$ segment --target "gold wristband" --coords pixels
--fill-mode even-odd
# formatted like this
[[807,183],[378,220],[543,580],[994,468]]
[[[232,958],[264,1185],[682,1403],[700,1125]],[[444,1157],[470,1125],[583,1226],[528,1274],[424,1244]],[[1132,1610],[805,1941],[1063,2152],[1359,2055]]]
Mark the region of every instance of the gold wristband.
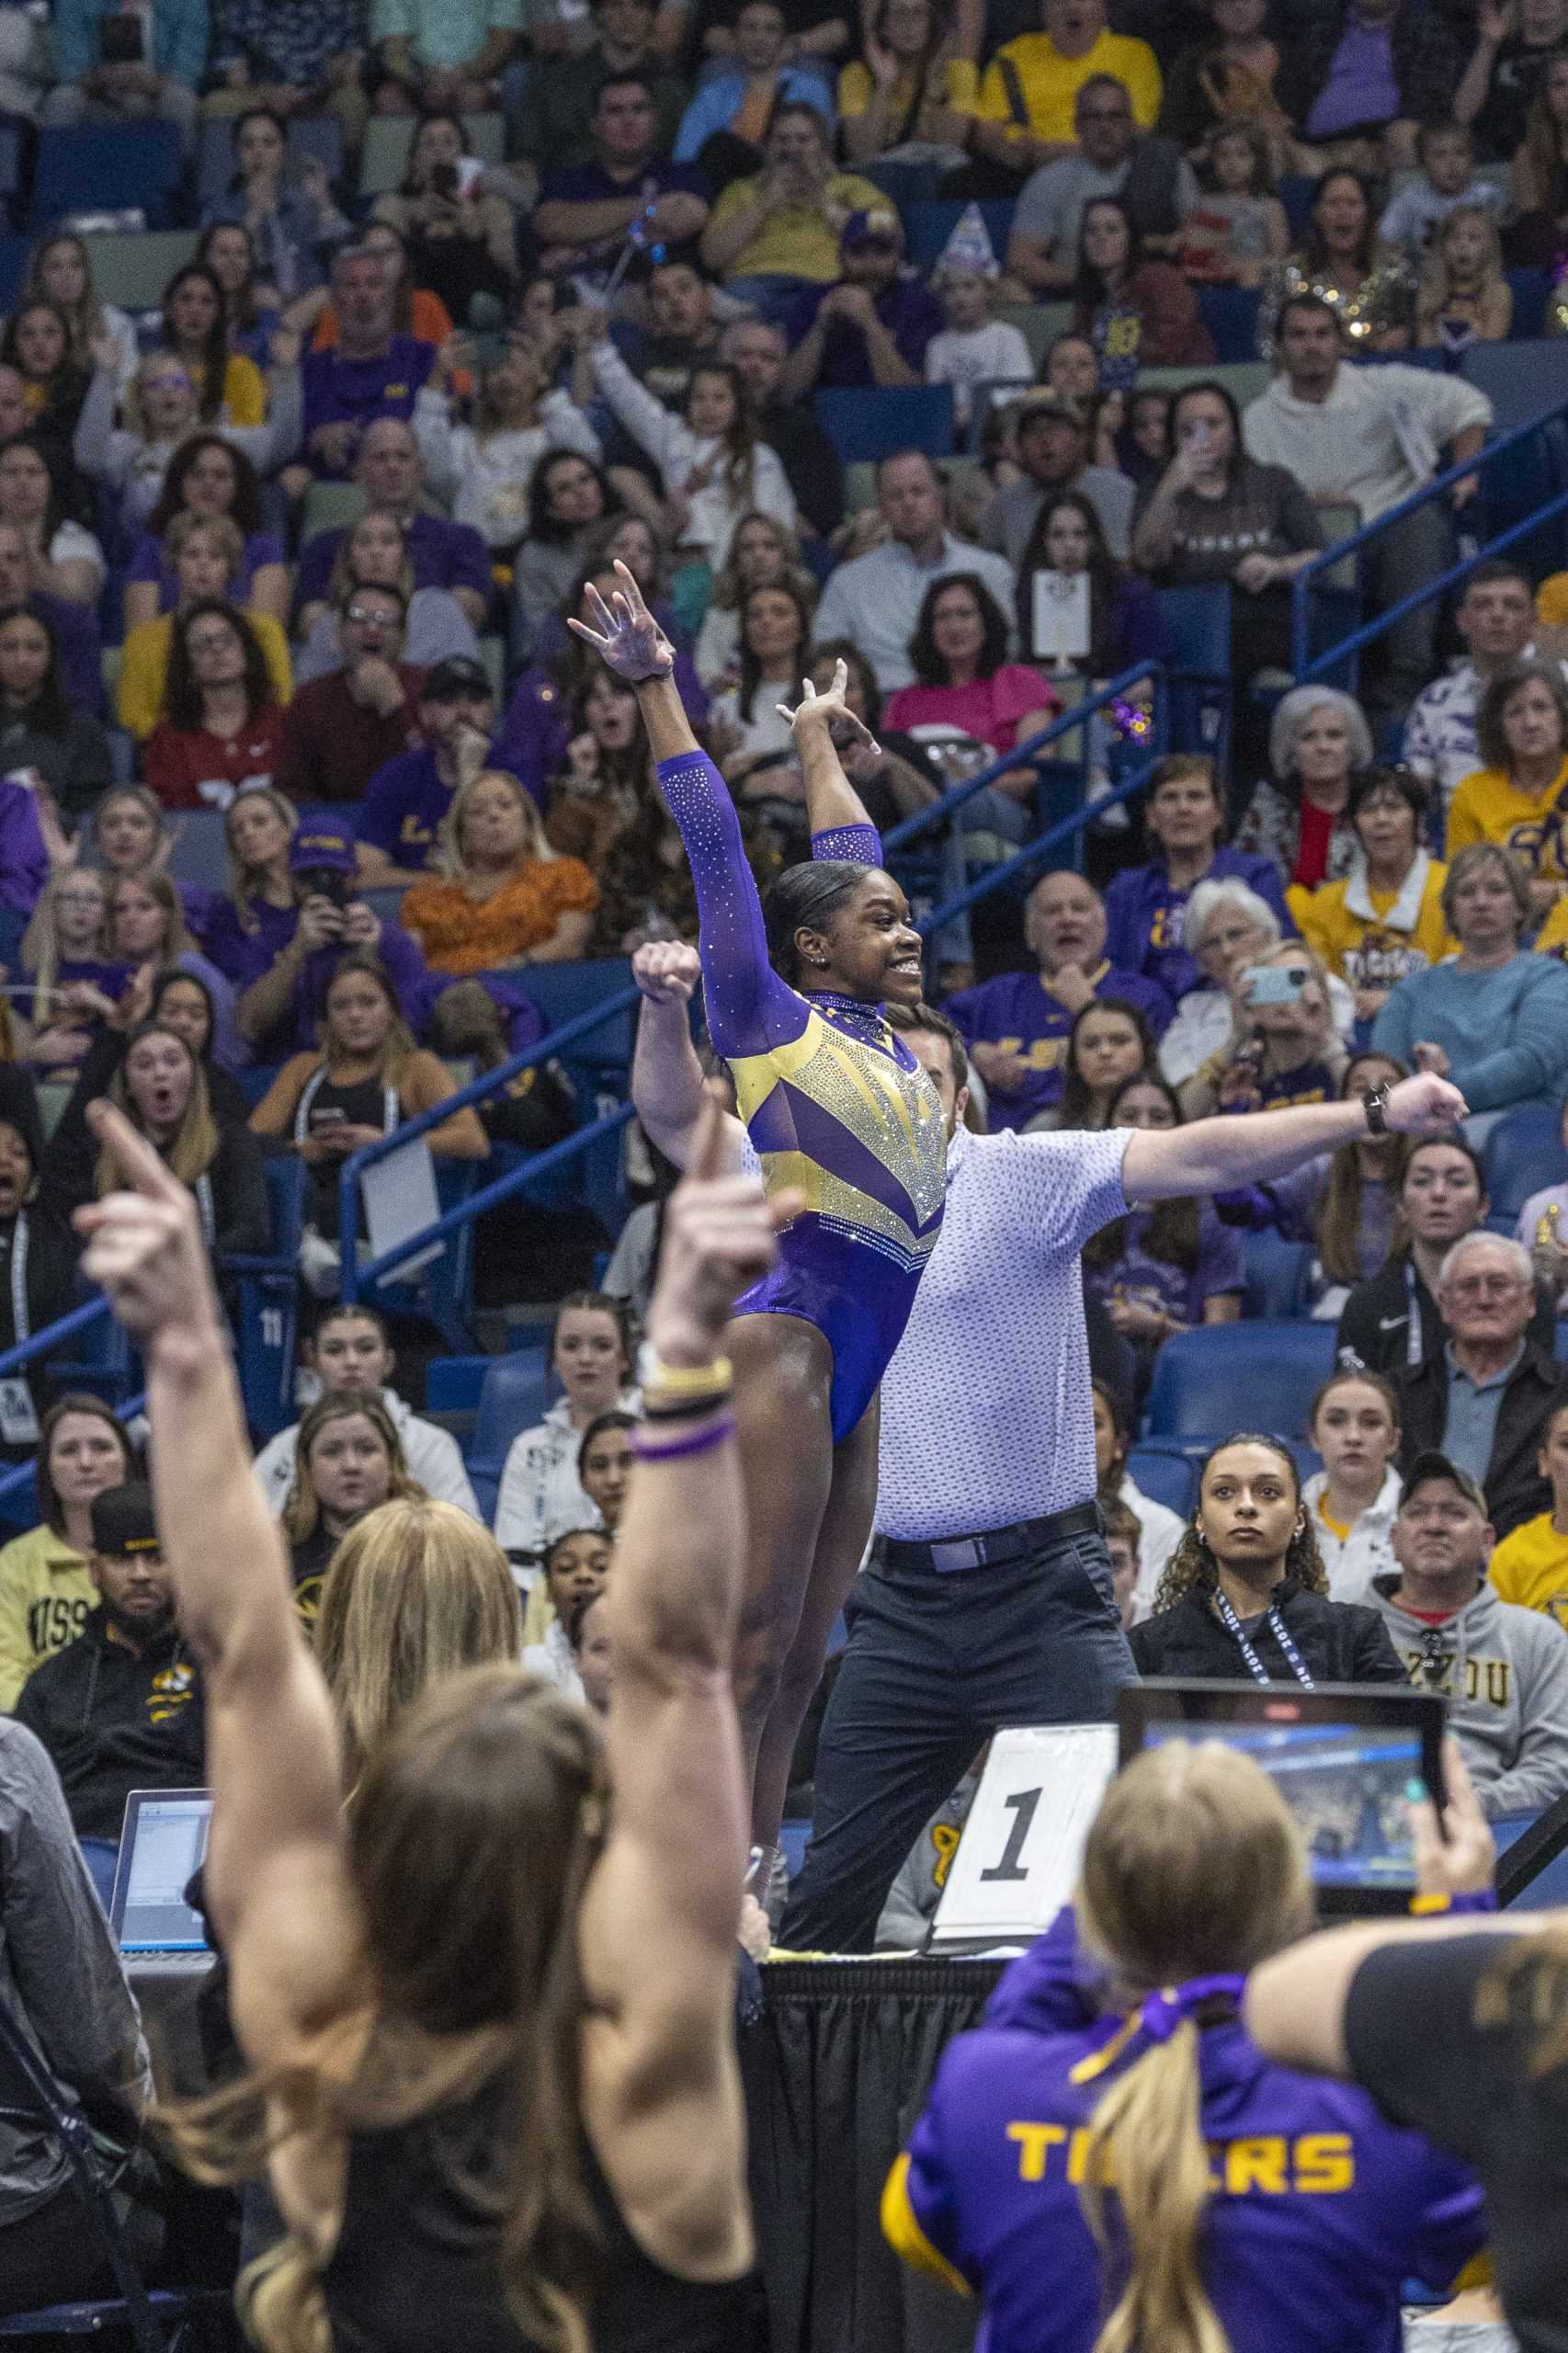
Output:
[[733,1383],[733,1366],[730,1358],[722,1357],[704,1366],[687,1368],[665,1366],[650,1343],[644,1343],[640,1361],[640,1386],[645,1399],[674,1398],[727,1392]]

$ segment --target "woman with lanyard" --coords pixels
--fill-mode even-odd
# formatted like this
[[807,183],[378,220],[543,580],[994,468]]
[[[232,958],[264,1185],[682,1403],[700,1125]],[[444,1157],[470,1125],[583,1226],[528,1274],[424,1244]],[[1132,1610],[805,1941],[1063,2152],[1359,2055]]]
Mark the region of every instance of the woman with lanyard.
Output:
[[[441,1063],[415,1044],[388,977],[375,957],[355,950],[343,958],[325,992],[320,1050],[290,1057],[250,1118],[255,1134],[289,1140],[307,1168],[306,1230],[301,1262],[307,1282],[319,1296],[335,1296],[338,1286],[339,1170],[349,1156],[458,1091]],[[482,1160],[489,1152],[488,1140],[474,1110],[461,1108],[429,1131],[426,1140],[433,1154]]]
[[922,2117],[883,2193],[882,2227],[904,2259],[983,2299],[988,2353],[1387,2353],[1399,2343],[1402,2282],[1410,2276],[1445,2290],[1487,2236],[1479,2187],[1460,2165],[1386,2121],[1364,2092],[1299,2076],[1264,2058],[1237,2016],[1249,1972],[1296,1943],[1312,1917],[1304,1842],[1276,1788],[1252,1759],[1218,1743],[1176,1741],[1143,1752],[1111,1784],[1089,1833],[1074,1904],[1002,1980],[981,2028],[948,2047]]
[[1271,1437],[1241,1433],[1213,1449],[1203,1464],[1194,1518],[1157,1587],[1154,1615],[1129,1634],[1135,1662],[1143,1677],[1190,1677],[1291,1683],[1309,1688],[1324,1683],[1405,1682],[1405,1674],[1375,1609],[1333,1602],[1294,1460],[1288,1447]]
[[[68,1312],[74,1302],[77,1250],[71,1228],[40,1192],[38,1178],[44,1146],[31,1076],[15,1063],[0,1063],[0,1350],[20,1345]],[[0,1377],[0,1461],[16,1462],[32,1458],[40,1445],[40,1396],[45,1394],[40,1366],[30,1366],[9,1377]]]

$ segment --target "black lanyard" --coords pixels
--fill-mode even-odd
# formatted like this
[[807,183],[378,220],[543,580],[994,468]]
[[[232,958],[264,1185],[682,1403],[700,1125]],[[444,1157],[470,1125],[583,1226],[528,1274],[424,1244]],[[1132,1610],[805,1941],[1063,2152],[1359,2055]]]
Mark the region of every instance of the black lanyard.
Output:
[[[1220,1620],[1239,1647],[1247,1668],[1256,1681],[1267,1684],[1272,1680],[1224,1592],[1217,1586],[1214,1592],[1214,1602]],[[1305,1688],[1314,1688],[1313,1680],[1276,1605],[1270,1605],[1267,1620],[1296,1680]]]

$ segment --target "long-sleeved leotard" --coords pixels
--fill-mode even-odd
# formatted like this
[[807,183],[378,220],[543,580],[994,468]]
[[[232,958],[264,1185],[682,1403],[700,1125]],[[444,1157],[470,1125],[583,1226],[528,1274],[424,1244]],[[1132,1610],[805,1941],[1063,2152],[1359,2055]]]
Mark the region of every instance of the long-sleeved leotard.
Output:
[[[706,755],[691,753],[660,763],[658,779],[684,841],[696,888],[708,1025],[713,1045],[732,1069],[740,1109],[770,1191],[797,1187],[807,1207],[781,1237],[779,1261],[736,1303],[735,1314],[771,1313],[800,1317],[822,1330],[833,1349],[832,1426],[835,1444],[859,1423],[904,1327],[917,1282],[939,1231],[945,1191],[945,1134],[939,1102],[927,1076],[876,1006],[832,995],[804,996],[770,967],[760,898],[745,858],[738,818],[724,782]],[[876,829],[856,825],[812,836],[813,856],[882,863]]]

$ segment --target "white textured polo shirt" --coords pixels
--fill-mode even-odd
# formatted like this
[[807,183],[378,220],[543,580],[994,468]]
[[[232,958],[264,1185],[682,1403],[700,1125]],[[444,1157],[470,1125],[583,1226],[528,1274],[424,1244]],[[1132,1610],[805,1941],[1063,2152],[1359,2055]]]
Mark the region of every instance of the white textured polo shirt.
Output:
[[1078,1253],[1094,1232],[1128,1211],[1120,1174],[1131,1131],[976,1136],[960,1127],[949,1145],[946,1210],[940,1235],[919,1284],[907,1326],[882,1380],[877,1528],[903,1540],[935,1540],[1043,1517],[1093,1500],[1096,1490],[1088,1349]]

